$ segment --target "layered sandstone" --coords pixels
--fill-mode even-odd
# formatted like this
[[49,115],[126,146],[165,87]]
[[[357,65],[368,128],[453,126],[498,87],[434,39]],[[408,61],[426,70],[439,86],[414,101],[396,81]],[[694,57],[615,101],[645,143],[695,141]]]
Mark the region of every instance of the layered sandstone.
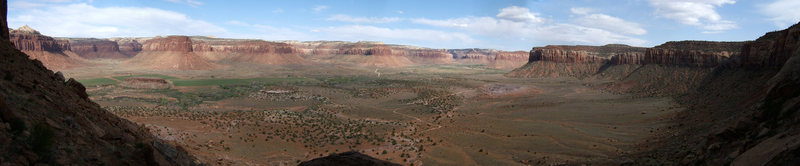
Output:
[[191,37],[195,44],[192,47],[197,54],[212,61],[230,63],[251,63],[271,65],[284,65],[305,64],[309,63],[301,56],[302,51],[289,44],[259,40],[220,39],[205,37]]
[[529,53],[525,51],[517,51],[511,52],[503,51],[499,51],[495,56],[493,61],[489,64],[489,67],[500,69],[514,69],[520,67],[524,65],[528,62],[529,57]]
[[633,47],[625,45],[586,46],[569,46],[558,45],[554,46],[538,47],[531,50],[529,62],[540,61],[544,61],[562,63],[606,63],[615,57],[639,57],[644,54],[645,48],[637,47]]
[[108,40],[100,39],[69,39],[69,43],[71,47],[71,51],[82,57],[87,59],[106,58],[116,59],[129,58],[131,57],[120,52],[120,47],[117,42]]
[[142,51],[142,45],[139,40],[132,38],[113,38],[110,40],[116,42],[119,48],[119,52],[124,55],[128,57],[132,57]]
[[65,50],[62,48],[63,42],[56,41],[54,38],[40,34],[39,32],[25,25],[25,26],[10,31],[10,40],[19,50],[24,51],[38,51],[57,52],[61,52]]

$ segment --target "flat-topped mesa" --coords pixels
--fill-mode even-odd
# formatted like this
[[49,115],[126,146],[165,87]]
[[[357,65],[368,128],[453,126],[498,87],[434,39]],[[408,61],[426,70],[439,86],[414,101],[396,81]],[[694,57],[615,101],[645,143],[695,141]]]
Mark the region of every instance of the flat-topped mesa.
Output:
[[780,68],[787,61],[800,45],[800,24],[796,24],[784,30],[771,32],[767,33],[763,36],[754,41],[746,42],[742,48],[741,56],[737,56],[732,59],[734,66],[751,67],[757,67]]
[[408,55],[416,57],[429,58],[452,58],[452,55],[447,52],[446,49],[411,49],[406,51]]
[[[62,46],[69,46],[69,44],[64,44],[63,40],[61,42],[51,37],[40,34],[39,32],[25,25],[25,26],[10,31],[10,40],[19,50],[24,51],[36,51],[59,52],[66,51]],[[65,49],[68,50],[69,48]]]
[[100,39],[70,39],[71,51],[77,54],[82,57],[90,59],[99,58],[128,58],[131,56],[125,55],[120,53],[120,48],[117,42],[108,40]]
[[226,52],[249,53],[256,53],[279,54],[299,54],[300,50],[296,49],[292,46],[288,44],[284,43],[269,42],[260,40],[245,40],[241,41],[230,41],[208,42],[204,41],[196,42],[192,49],[196,52]]
[[530,55],[529,54],[528,52],[524,51],[515,51],[511,52],[507,51],[499,51],[495,57],[495,60],[505,60],[516,61],[520,61],[524,62],[528,60]]
[[190,38],[186,36],[169,36],[167,37],[158,37],[145,41],[142,47],[142,51],[164,51],[185,52],[193,52],[192,46],[192,42]]
[[574,46],[552,45],[544,47],[536,47],[531,50],[529,62],[539,61],[543,61],[563,63],[607,63],[615,56],[625,56],[636,57],[644,55],[645,48],[637,47],[633,47],[625,45],[613,44],[614,45],[596,46],[586,46],[580,45]]
[[354,44],[341,47],[338,51],[339,54],[350,55],[360,55],[383,56],[395,56],[397,55],[402,56],[402,53],[393,51],[392,48],[382,43],[366,42],[359,42]]

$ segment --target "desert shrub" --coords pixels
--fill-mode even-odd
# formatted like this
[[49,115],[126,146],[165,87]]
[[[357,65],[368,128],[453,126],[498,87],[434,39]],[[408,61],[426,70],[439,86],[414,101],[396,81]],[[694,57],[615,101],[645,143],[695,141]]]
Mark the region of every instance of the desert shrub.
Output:
[[51,159],[52,155],[51,150],[55,141],[55,134],[54,130],[50,127],[44,124],[36,124],[32,129],[30,133],[29,143],[32,149],[42,160],[47,161]]

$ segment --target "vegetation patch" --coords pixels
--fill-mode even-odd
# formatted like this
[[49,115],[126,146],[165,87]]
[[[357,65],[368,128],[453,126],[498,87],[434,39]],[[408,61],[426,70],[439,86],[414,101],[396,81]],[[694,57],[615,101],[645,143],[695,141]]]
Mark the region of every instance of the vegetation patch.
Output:
[[134,77],[150,77],[161,78],[167,80],[173,80],[178,79],[177,77],[167,76],[168,75],[154,74],[140,74],[138,75],[119,76],[115,76],[112,78],[119,80],[123,80],[127,78]]
[[183,79],[173,80],[174,86],[208,86],[231,85],[245,85],[250,84],[256,82],[266,83],[285,84],[300,84],[313,83],[317,82],[316,80],[307,78],[301,78],[291,77],[289,78],[259,78],[237,79],[233,78],[219,79]]

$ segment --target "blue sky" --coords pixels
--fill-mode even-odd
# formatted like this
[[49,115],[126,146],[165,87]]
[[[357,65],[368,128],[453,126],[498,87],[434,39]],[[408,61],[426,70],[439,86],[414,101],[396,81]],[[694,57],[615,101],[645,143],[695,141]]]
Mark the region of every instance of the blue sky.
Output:
[[301,0],[285,1],[257,0],[253,1],[215,0],[9,0],[8,24],[13,28],[27,24],[46,35],[61,37],[144,37],[160,35],[191,35],[272,40],[302,40],[382,41],[386,43],[413,45],[434,48],[490,48],[506,50],[527,50],[534,46],[558,44],[602,45],[616,43],[648,47],[675,40],[704,40],[731,41],[752,40],[769,31],[780,30],[800,21],[800,1],[796,0],[620,0],[612,1],[590,0],[512,0],[474,1],[466,0],[418,1],[345,0],[337,1],[307,1]]

